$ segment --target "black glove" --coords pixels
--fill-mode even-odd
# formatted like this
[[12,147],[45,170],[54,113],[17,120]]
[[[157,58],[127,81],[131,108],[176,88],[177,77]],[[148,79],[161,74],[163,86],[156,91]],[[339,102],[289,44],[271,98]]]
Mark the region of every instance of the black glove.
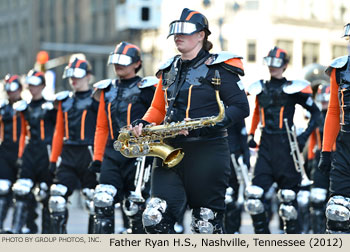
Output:
[[248,140],[248,146],[251,148],[256,148],[257,146],[257,144],[254,139],[254,134],[249,134],[248,137],[247,142]]
[[327,175],[329,174],[331,167],[331,152],[326,151],[322,151],[324,152],[321,152],[320,159],[318,166],[321,172]]
[[303,152],[303,150],[307,141],[308,137],[307,138],[303,132],[301,135],[297,136],[297,140],[300,152]]
[[152,124],[144,120],[140,119],[137,119],[131,123],[131,126],[134,127],[140,124],[140,123],[144,124],[142,125],[145,126],[149,124]]
[[96,173],[100,173],[101,163],[102,165],[101,161],[97,160],[95,160],[91,162],[88,168],[91,172]]
[[49,167],[49,171],[52,176],[56,175],[55,174],[55,172],[57,167],[56,166],[56,162],[50,162]]

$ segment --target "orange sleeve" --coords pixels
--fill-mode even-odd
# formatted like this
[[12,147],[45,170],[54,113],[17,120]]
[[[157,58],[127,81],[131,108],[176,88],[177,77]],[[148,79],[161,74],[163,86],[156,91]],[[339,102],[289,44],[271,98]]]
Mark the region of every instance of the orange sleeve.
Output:
[[105,147],[108,139],[108,135],[109,129],[107,115],[105,109],[104,91],[102,91],[100,96],[100,100],[98,110],[96,126],[96,129],[94,141],[94,153],[93,160],[95,160],[102,161],[105,150]]
[[58,109],[56,117],[56,122],[55,129],[52,142],[52,150],[50,160],[50,162],[52,162],[56,163],[58,159],[58,158],[61,154],[63,146],[64,130],[64,120],[62,108],[62,101],[60,101],[58,107]]
[[27,133],[26,127],[27,123],[24,117],[24,115],[21,111],[20,115],[21,123],[21,133],[19,142],[18,157],[18,158],[22,158],[23,152],[24,152],[25,142],[26,133]]
[[330,85],[331,89],[330,90],[330,99],[329,101],[327,114],[325,120],[323,138],[323,146],[322,151],[331,151],[334,144],[336,140],[338,133],[340,129],[340,110],[338,96],[338,85],[336,81],[336,75],[335,77],[336,69],[333,69],[331,74]]
[[314,151],[316,143],[316,131],[313,131],[310,136],[309,140],[308,153],[308,160],[311,160],[315,158],[315,151]]
[[254,112],[253,115],[252,119],[251,128],[249,132],[249,134],[254,134],[257,128],[258,124],[260,120],[259,108],[258,97],[256,97],[255,104]]
[[154,123],[159,124],[163,121],[166,114],[165,105],[165,101],[164,92],[162,88],[162,79],[160,78],[159,82],[156,89],[152,102],[150,107],[145,114],[142,119],[150,123]]

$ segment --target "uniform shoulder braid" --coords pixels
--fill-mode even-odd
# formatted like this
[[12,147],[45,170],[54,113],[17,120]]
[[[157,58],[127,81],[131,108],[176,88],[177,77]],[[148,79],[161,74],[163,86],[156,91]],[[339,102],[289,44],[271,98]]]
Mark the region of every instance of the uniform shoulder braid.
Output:
[[205,64],[210,67],[211,66],[218,64],[220,64],[222,67],[231,72],[237,74],[241,76],[244,76],[244,70],[242,61],[243,57],[237,55],[230,52],[224,51],[215,54],[211,54],[211,56],[206,60]]

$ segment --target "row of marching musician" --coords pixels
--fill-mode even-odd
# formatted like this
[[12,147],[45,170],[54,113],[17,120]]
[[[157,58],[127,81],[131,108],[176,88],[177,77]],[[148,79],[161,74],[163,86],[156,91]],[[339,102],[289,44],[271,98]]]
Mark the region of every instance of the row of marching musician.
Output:
[[[251,216],[255,233],[270,233],[271,205],[270,190],[277,190],[279,212],[285,233],[309,233],[311,228],[304,225],[310,219],[313,233],[326,233],[326,216],[328,232],[349,232],[350,199],[348,147],[348,92],[350,85],[348,55],[332,61],[326,72],[331,75],[330,86],[317,64],[310,69],[310,81],[287,80],[283,75],[290,58],[285,50],[275,46],[264,59],[271,76],[271,80],[261,80],[254,83],[245,91],[239,76],[245,75],[241,57],[228,52],[208,53],[212,46],[208,38],[210,34],[208,22],[203,14],[186,8],[182,11],[180,19],[172,22],[168,36],[173,35],[176,48],[180,53],[161,65],[156,77],[141,78],[137,74],[142,65],[140,48],[130,43],[121,42],[109,56],[108,63],[113,65],[117,79],[105,79],[94,84],[94,90],[89,87],[92,70],[87,59],[73,58],[65,69],[63,78],[68,78],[73,91],[64,91],[57,94],[55,101],[47,101],[42,94],[45,84],[44,73],[31,70],[25,79],[32,97],[30,104],[20,99],[22,88],[18,75],[8,75],[4,80],[9,102],[1,104],[0,125],[0,215],[1,229],[13,196],[14,210],[11,233],[23,233],[25,226],[30,234],[37,232],[35,207],[42,203],[42,233],[67,233],[68,199],[75,189],[81,188],[89,214],[88,233],[115,233],[115,204],[120,202],[129,225],[129,233],[175,233],[187,208],[192,210],[191,228],[194,233],[239,233],[242,204]],[[310,116],[306,130],[297,134],[293,126],[296,103],[309,111]],[[250,115],[247,94],[256,96],[254,112],[249,133],[245,130],[244,118]],[[251,179],[249,172],[250,148],[259,148]],[[302,152],[309,138],[308,166],[304,163]],[[260,123],[262,129],[260,143],[256,144],[255,131]],[[339,131],[337,146],[332,160],[331,152]],[[345,38],[350,36],[348,23],[345,30]],[[325,117],[324,130],[320,118]],[[318,104],[323,104],[321,113]],[[328,113],[325,118],[329,97]]]

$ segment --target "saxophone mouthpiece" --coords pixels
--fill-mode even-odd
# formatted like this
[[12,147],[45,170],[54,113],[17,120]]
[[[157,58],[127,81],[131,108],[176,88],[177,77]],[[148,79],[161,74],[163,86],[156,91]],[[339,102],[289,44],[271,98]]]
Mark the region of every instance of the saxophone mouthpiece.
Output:
[[220,85],[221,85],[221,80],[220,75],[218,70],[215,70],[214,77],[212,79],[212,83],[214,86],[215,90],[218,90]]

